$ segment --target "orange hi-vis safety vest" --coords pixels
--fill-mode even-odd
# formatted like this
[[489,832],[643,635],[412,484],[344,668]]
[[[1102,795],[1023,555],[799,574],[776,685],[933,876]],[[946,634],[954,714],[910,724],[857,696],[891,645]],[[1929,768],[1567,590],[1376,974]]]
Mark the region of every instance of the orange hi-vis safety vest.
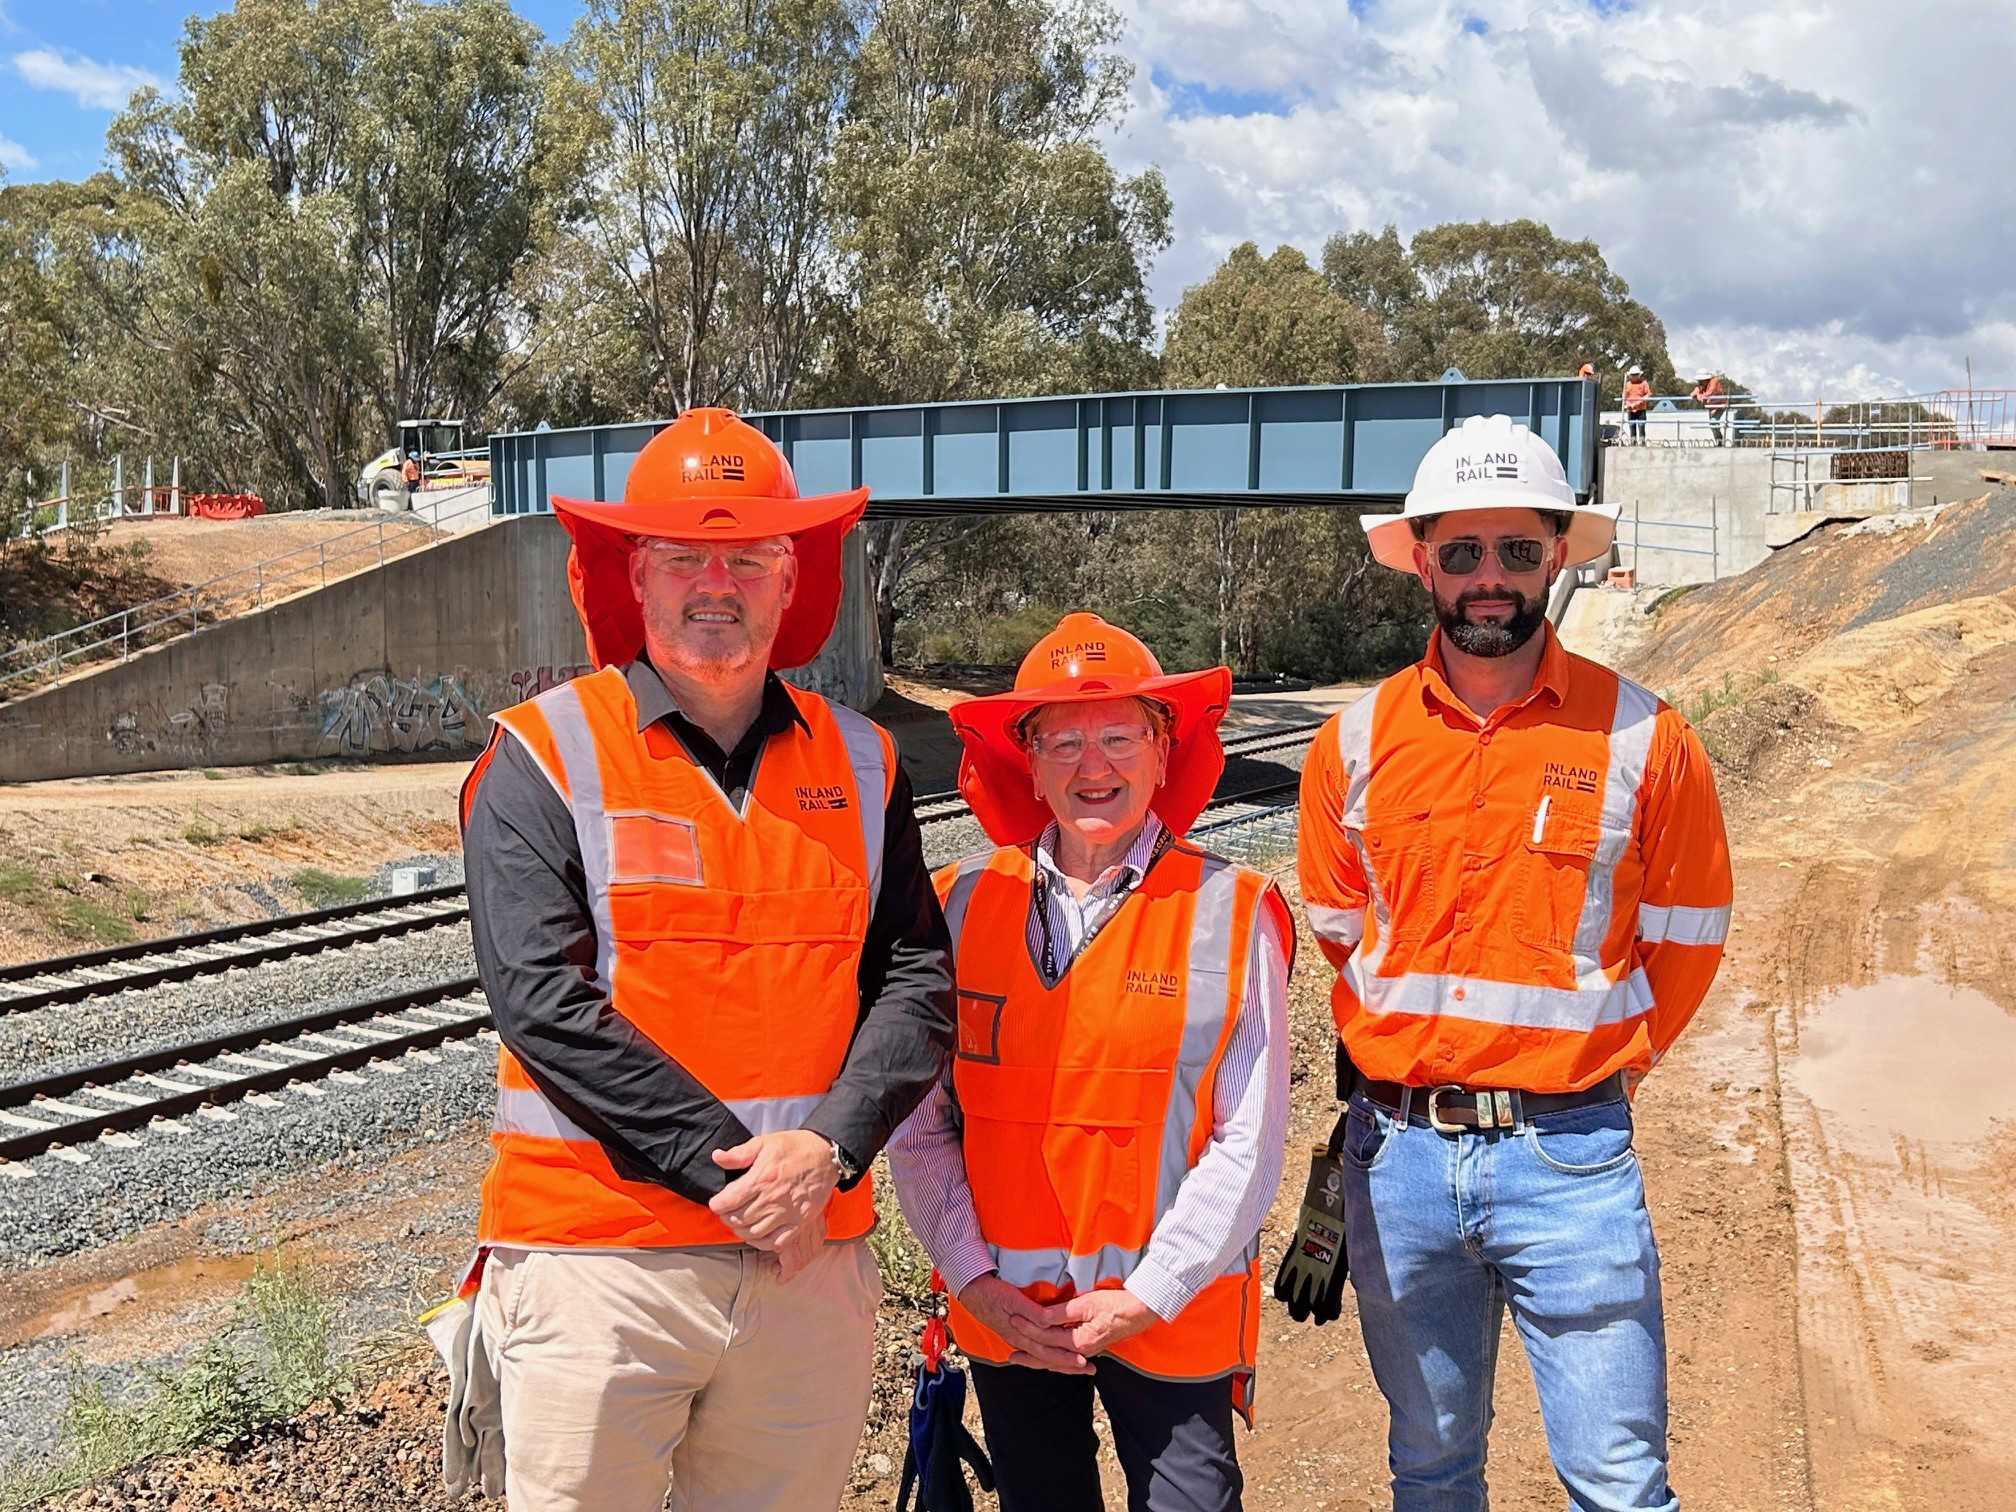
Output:
[[[1212,1137],[1214,1078],[1244,1001],[1250,948],[1264,907],[1276,910],[1283,940],[1294,939],[1285,906],[1267,878],[1176,840],[1151,864],[1140,884],[1069,964],[1054,987],[1046,985],[1026,943],[1038,872],[1028,848],[1004,848],[945,869],[935,878],[955,945],[958,1017],[953,1089],[963,1122],[963,1154],[979,1224],[998,1275],[1043,1304],[1086,1290],[1120,1287],[1145,1255],[1153,1230]],[[1107,1353],[1147,1375],[1181,1381],[1232,1377],[1235,1403],[1248,1414],[1261,1301],[1256,1236],[1225,1272],[1207,1284],[1181,1313],[1111,1347]],[[953,1300],[949,1320],[960,1348],[981,1361],[1006,1362],[1011,1346]]]
[[[741,815],[661,721],[639,732],[636,708],[620,667],[573,680],[494,716],[504,732],[522,742],[573,812],[598,944],[597,974],[616,1010],[726,1103],[754,1134],[800,1127],[840,1073],[859,1016],[858,964],[879,883],[885,810],[897,766],[891,738],[864,716],[798,689],[788,690],[810,733],[794,724],[765,742]],[[500,1049],[493,1162],[482,1184],[480,1239],[487,1243],[532,1247],[657,1248],[740,1243],[707,1207],[654,1184],[619,1177],[602,1145],[546,1097],[508,1049]],[[874,1225],[873,1197],[866,1178],[850,1191],[835,1193],[826,1210],[828,1239],[858,1238]]]

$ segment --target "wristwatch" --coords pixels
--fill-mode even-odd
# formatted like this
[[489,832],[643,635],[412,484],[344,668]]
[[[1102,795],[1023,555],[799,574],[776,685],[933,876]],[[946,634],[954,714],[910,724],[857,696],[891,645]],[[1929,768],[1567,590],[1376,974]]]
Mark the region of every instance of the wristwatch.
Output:
[[838,1142],[829,1138],[827,1141],[838,1173],[838,1184],[844,1186],[858,1179],[862,1170]]

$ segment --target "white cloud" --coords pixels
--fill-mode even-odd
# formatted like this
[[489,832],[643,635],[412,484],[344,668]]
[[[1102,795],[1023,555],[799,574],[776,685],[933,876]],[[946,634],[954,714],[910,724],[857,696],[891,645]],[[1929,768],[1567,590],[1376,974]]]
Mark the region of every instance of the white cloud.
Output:
[[143,88],[166,89],[166,82],[153,73],[131,65],[101,62],[44,47],[15,55],[14,68],[29,85],[70,94],[82,106],[107,110],[123,109],[135,91]]
[[[1759,7],[1747,0],[1652,0],[1612,13],[1562,0],[1383,0],[1356,8],[1294,0],[1125,0],[1135,111],[1110,146],[1119,165],[1161,167],[1175,197],[1177,241],[1154,269],[1157,302],[1170,307],[1238,241],[1292,242],[1315,256],[1329,233],[1396,223],[1404,235],[1441,221],[1530,216],[1601,245],[1611,265],[1666,322],[1675,362],[1727,370],[1759,388],[1873,394],[1957,383],[1971,355],[1977,381],[2016,385],[2016,284],[2006,272],[2016,237],[2016,94],[2006,83],[2016,52],[2016,10],[2000,0],[1844,0]],[[1213,113],[1211,100],[1238,94],[1243,108]]]
[[4,136],[0,136],[0,169],[12,173],[20,173],[34,170],[38,165],[38,160],[26,148]]

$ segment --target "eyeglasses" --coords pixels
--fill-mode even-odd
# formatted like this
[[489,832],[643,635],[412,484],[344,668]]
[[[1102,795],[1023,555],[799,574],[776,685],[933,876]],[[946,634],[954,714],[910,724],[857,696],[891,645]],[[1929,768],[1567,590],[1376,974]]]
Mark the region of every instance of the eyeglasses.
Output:
[[[1090,745],[1086,732],[1075,728],[1032,736],[1028,743],[1030,751],[1038,758],[1058,765],[1076,765],[1084,759]],[[1155,732],[1146,724],[1108,726],[1095,737],[1100,751],[1107,761],[1117,764],[1139,755],[1152,741]]]
[[720,560],[733,578],[742,581],[754,581],[775,574],[792,554],[788,546],[769,543],[742,543],[713,547],[666,539],[642,539],[637,544],[655,568],[679,577],[697,577],[705,572],[711,560]]
[[[1506,538],[1494,542],[1497,559],[1505,571],[1512,574],[1528,574],[1540,570],[1545,564],[1549,543],[1533,538]],[[1465,538],[1438,543],[1435,548],[1438,563],[1442,571],[1454,576],[1466,576],[1475,572],[1484,560],[1485,545],[1480,540]]]

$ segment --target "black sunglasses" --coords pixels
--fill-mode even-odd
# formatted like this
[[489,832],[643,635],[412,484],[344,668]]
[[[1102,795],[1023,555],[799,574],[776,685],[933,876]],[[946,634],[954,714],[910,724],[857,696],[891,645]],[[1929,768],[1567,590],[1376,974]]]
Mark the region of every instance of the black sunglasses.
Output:
[[[1526,574],[1539,570],[1545,563],[1548,543],[1535,538],[1506,538],[1494,543],[1498,561],[1507,573]],[[1458,539],[1437,544],[1435,550],[1441,571],[1454,576],[1464,576],[1474,573],[1483,562],[1485,545],[1476,539]]]

